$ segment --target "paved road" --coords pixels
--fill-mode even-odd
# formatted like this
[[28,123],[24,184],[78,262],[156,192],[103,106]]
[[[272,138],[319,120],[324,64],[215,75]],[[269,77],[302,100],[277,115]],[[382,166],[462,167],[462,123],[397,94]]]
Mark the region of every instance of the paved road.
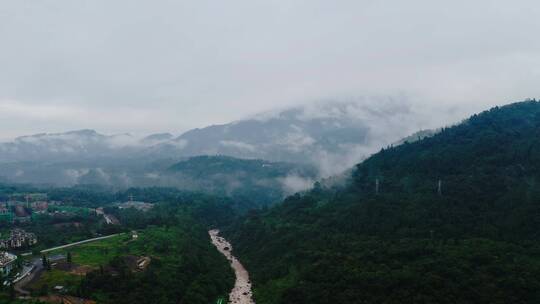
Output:
[[62,249],[78,245],[82,244],[96,241],[111,238],[120,235],[124,234],[123,233],[120,233],[116,234],[100,237],[89,239],[64,245],[51,248],[40,251],[41,254],[45,253],[60,249]]
[[[14,284],[14,289],[19,293],[24,295],[28,295],[31,293],[23,288],[27,287],[26,286],[36,278],[40,278],[39,277],[43,271],[42,258],[40,257],[35,257],[30,263],[30,265],[26,266],[25,265],[25,269],[29,269],[28,273],[20,278]],[[60,260],[66,257],[63,255],[54,255],[47,258],[51,261],[55,261]]]
[[[18,279],[14,286],[16,291],[23,295],[27,295],[30,293],[24,289],[27,285],[37,277],[43,272],[42,259],[41,257],[35,257],[31,262],[32,266],[26,266],[31,268],[31,270],[26,272],[27,274]],[[44,254],[49,252],[74,246],[91,242],[97,241],[114,237],[123,234],[123,233],[116,234],[100,237],[89,239],[68,244],[47,249],[40,251],[40,253]],[[60,260],[66,257],[62,255],[55,255],[47,257],[51,261]],[[29,269],[25,267],[24,271]]]
[[251,284],[249,278],[249,274],[237,258],[232,255],[232,245],[223,238],[219,236],[219,230],[210,230],[209,234],[214,245],[231,263],[231,267],[234,269],[236,277],[235,285],[229,296],[229,303],[238,304],[255,304],[252,298]]

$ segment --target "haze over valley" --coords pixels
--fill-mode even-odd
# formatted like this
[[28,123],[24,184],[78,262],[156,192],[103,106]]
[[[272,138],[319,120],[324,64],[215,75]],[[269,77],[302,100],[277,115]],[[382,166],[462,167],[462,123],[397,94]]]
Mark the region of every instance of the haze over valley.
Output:
[[[9,182],[48,186],[98,185],[118,189],[155,186],[172,187],[187,190],[205,190],[210,192],[230,195],[245,191],[255,185],[273,193],[270,197],[263,197],[263,203],[277,202],[286,195],[309,189],[316,180],[346,173],[357,163],[382,148],[395,143],[418,130],[437,126],[427,111],[418,108],[409,100],[387,97],[383,98],[364,98],[343,102],[329,101],[260,113],[249,118],[222,125],[215,125],[187,131],[178,136],[167,133],[152,134],[141,138],[128,134],[105,135],[89,129],[59,133],[45,133],[20,137],[0,144],[0,177]],[[221,169],[207,176],[182,171],[180,164],[201,162],[199,156],[209,156],[208,160],[227,162]],[[260,160],[261,174],[245,169],[256,160]],[[227,156],[239,159],[233,163],[232,159],[221,156]]]
[[540,106],[538,84],[540,80],[540,4],[533,0],[423,1],[232,0],[228,1],[50,0],[34,1],[0,0],[0,304],[17,304],[413,304],[540,303]]

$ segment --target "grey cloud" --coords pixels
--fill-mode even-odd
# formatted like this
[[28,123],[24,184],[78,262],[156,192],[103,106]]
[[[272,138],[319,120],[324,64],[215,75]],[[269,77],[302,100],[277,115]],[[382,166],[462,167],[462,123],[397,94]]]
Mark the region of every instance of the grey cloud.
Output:
[[255,149],[256,148],[252,145],[239,141],[223,140],[219,142],[221,143],[220,144],[225,147],[229,147],[236,148],[242,150],[254,151]]
[[439,115],[438,105],[454,105],[458,111],[470,113],[492,105],[538,96],[537,85],[540,80],[540,41],[538,37],[540,3],[528,0],[514,2],[494,0],[440,2],[424,0],[400,1],[333,1],[311,0],[271,1],[234,0],[225,2],[203,1],[81,1],[59,0],[31,1],[3,0],[0,9],[0,125],[3,131],[0,138],[39,132],[58,132],[71,129],[94,128],[106,133],[151,133],[165,130],[179,132],[191,127],[231,121],[262,110],[310,101],[323,97],[340,98],[344,96],[406,94],[424,102],[435,115]]
[[284,193],[289,195],[295,193],[309,189],[312,187],[315,181],[312,179],[293,174],[290,174],[285,177],[279,179],[283,187]]

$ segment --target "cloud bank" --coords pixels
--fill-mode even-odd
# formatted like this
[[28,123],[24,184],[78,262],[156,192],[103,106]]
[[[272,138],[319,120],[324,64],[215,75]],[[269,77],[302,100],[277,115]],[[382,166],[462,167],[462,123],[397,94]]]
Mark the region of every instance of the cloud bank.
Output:
[[540,3],[530,0],[515,2],[492,0],[438,2],[423,0],[399,1],[346,0],[342,1],[305,0],[275,1],[232,0],[227,2],[182,0],[178,1],[100,0],[82,2],[67,0],[24,1],[5,0],[0,9],[0,67],[0,124],[3,138],[26,134],[93,128],[105,133],[151,133],[164,130],[178,132],[194,127],[235,120],[260,111],[326,97],[339,98],[345,96],[406,94],[432,107],[453,105],[465,108],[469,114],[492,105],[538,96],[537,85],[540,81],[540,40],[536,37],[540,24]]

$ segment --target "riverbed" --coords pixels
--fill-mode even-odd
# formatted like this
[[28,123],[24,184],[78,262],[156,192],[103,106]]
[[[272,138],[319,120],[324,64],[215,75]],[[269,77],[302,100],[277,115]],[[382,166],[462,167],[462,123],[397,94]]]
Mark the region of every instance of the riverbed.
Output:
[[216,229],[208,231],[213,244],[218,250],[221,253],[229,260],[236,276],[235,286],[229,295],[229,304],[255,304],[252,298],[251,282],[250,281],[248,272],[237,258],[232,253],[232,247],[230,243],[222,237],[219,236],[219,230]]

